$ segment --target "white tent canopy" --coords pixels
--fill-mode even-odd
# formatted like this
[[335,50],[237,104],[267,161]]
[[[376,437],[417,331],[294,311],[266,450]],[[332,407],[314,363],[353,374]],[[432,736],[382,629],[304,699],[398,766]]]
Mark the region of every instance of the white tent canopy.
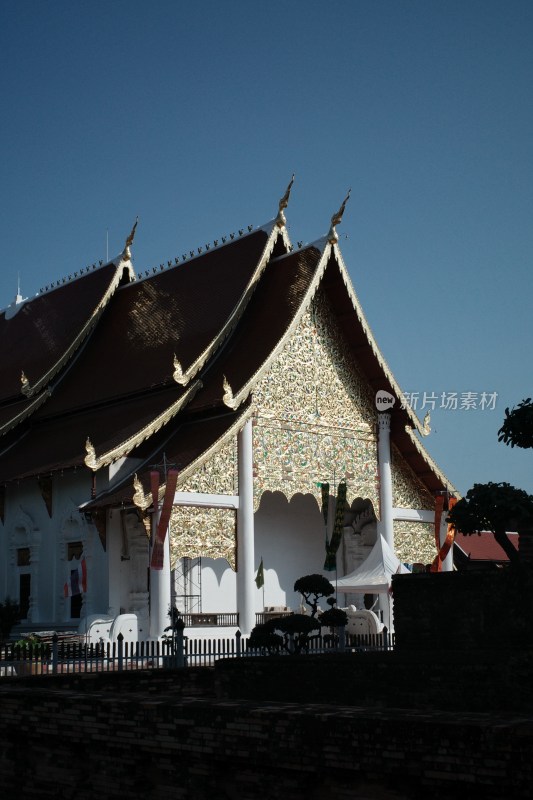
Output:
[[337,592],[362,594],[367,593],[371,594],[388,593],[390,588],[392,575],[399,573],[408,573],[409,571],[398,559],[382,536],[378,535],[376,543],[363,563],[351,573],[336,580]]

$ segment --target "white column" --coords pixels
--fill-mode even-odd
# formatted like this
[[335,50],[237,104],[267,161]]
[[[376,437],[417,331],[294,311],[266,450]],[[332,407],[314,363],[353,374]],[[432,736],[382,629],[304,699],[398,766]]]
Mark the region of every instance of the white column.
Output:
[[[446,538],[448,526],[446,522],[446,518],[449,512],[445,510],[443,510],[440,527],[439,535],[439,539],[441,547],[444,543]],[[442,562],[442,571],[453,571],[453,542],[448,554]]]
[[255,554],[254,547],[253,469],[253,452],[252,421],[248,420],[238,436],[238,462],[239,508],[237,514],[237,608],[239,615],[239,627],[243,635],[248,636],[255,624],[255,613],[254,600],[255,596],[254,569]]
[[[115,617],[120,614],[122,587],[121,552],[121,544],[120,511],[113,510],[108,513],[107,522],[107,530],[106,543],[108,570],[108,614]],[[91,580],[90,575],[87,580]]]
[[378,525],[378,531],[383,537],[394,553],[393,510],[393,502],[391,460],[390,435],[391,415],[387,412],[378,412],[378,463],[380,487],[380,521]]
[[[160,570],[150,569],[150,640],[157,641],[162,637],[166,628],[170,625],[169,611],[171,602],[170,569],[170,534],[167,529],[164,544],[163,568]],[[159,514],[152,514],[152,543],[155,542]]]

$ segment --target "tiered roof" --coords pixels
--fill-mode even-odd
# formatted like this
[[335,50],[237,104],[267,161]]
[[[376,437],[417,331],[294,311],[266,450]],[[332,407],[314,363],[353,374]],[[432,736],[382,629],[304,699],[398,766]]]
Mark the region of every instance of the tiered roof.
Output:
[[[179,264],[135,282],[130,261],[124,256],[26,303],[12,316],[0,316],[3,384],[0,389],[0,483],[86,465],[97,473],[100,468],[125,457],[111,486],[103,487],[90,506],[131,504],[134,493],[133,474],[138,474],[137,489],[148,491],[149,466],[165,457],[177,466],[182,481],[242,426],[250,415],[254,384],[263,376],[302,318],[319,286],[327,293],[353,357],[372,386],[402,395],[373,338],[345,268],[334,231],[315,244],[293,251],[285,229],[286,194],[276,221]],[[454,489],[425,452],[414,431],[422,427],[412,411],[397,404],[393,410],[392,436],[408,463],[431,492]]]

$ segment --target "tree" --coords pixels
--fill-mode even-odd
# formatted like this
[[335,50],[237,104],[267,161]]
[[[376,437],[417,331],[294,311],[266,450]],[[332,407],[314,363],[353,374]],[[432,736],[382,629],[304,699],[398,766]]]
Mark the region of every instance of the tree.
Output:
[[333,586],[324,576],[317,574],[312,574],[299,578],[294,585],[294,591],[298,592],[302,594],[306,603],[311,609],[311,614],[314,618],[318,611],[318,600],[322,597],[328,597],[336,592]]
[[516,446],[522,448],[533,448],[533,404],[530,397],[523,400],[517,407],[510,410],[506,407],[505,412],[505,418],[502,426],[498,432],[498,441],[502,441],[507,445]]
[[511,563],[518,561],[518,553],[507,536],[506,531],[533,527],[533,496],[506,483],[490,483],[484,484],[476,484],[467,492],[466,496],[457,502],[447,517],[447,521],[464,534],[469,535],[486,531],[491,531],[499,545],[503,548]]
[[303,614],[290,614],[290,615],[274,618],[263,624],[255,626],[250,635],[247,648],[259,650],[271,654],[284,650],[291,654],[296,655],[309,648],[311,636],[314,632],[318,636],[320,632],[320,624],[314,617]]
[[[272,619],[263,624],[255,626],[251,633],[248,643],[249,648],[272,654],[284,650],[292,654],[297,654],[308,649],[313,634],[319,637],[321,624],[316,618],[318,610],[318,602],[321,597],[328,597],[334,594],[335,590],[331,583],[323,576],[319,574],[312,574],[299,578],[294,585],[294,591],[302,593],[306,603],[311,609],[311,616],[304,614],[294,614]],[[332,624],[327,621],[323,624]]]
[[329,627],[329,634],[324,635],[324,643],[329,643],[335,645],[338,641],[338,632],[339,628],[345,628],[348,622],[348,616],[344,610],[336,607],[336,602],[334,598],[329,598],[327,601],[329,608],[317,616],[322,626]]

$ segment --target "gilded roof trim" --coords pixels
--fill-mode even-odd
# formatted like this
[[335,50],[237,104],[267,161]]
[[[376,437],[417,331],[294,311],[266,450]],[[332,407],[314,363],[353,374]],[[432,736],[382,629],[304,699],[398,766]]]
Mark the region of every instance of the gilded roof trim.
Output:
[[214,455],[234,436],[243,428],[246,423],[252,416],[255,410],[251,404],[243,412],[229,429],[186,468],[179,473],[177,487],[183,483],[196,471]]
[[[339,247],[335,243],[334,250],[342,277],[351,299],[360,324],[364,332],[372,351],[398,399],[402,401],[403,393],[393,374],[381,352],[375,340],[360,303],[350,278]],[[406,406],[405,411],[412,423],[413,427],[406,425],[405,429],[418,452],[434,474],[454,495],[459,496],[457,491],[451,482],[436,464],[415,434],[414,428],[423,436],[427,436],[429,424],[426,420],[422,423],[410,407]]]
[[450,492],[452,494],[459,498],[462,497],[452,483],[440,469],[426,450],[422,442],[417,437],[413,429],[409,426],[405,426],[405,429],[417,451],[435,475]]
[[[255,410],[251,404],[243,412],[228,430],[199,456],[187,467],[179,472],[176,489],[181,485],[213,456],[226,445],[228,441],[236,435],[244,426],[249,419],[253,416]],[[141,484],[136,475],[134,481],[135,494],[133,500],[137,508],[146,509],[152,504],[151,494],[145,495]],[[162,500],[165,492],[166,484],[161,484],[158,495],[160,500]]]
[[[383,372],[385,377],[390,384],[398,400],[402,402],[403,393],[393,374],[381,352],[374,337],[354,288],[338,245],[334,243],[333,248],[342,278],[347,289],[355,312],[362,329],[365,334],[367,341]],[[411,408],[408,405],[404,410],[414,426],[422,435],[425,435],[425,428]]]
[[111,282],[100,301],[85,324],[66,350],[56,363],[42,376],[33,385],[26,379],[22,384],[21,392],[28,398],[33,396],[52,380],[55,375],[59,372],[74,354],[84,340],[92,330],[96,324],[106,306],[118,287],[123,276],[124,270],[128,271],[132,280],[135,280],[135,274],[132,267],[131,262],[121,259],[118,264],[115,274]]
[[280,228],[272,222],[272,227],[259,262],[243,294],[218,334],[190,366],[185,371],[176,355],[174,355],[174,380],[181,385],[186,385],[197,373],[233,330],[241,317],[269,260],[279,235],[281,235],[287,250],[292,246],[285,228]]
[[87,453],[84,460],[86,466],[95,471],[109,464],[126,455],[134,448],[154,434],[182,409],[194,396],[202,386],[202,381],[196,380],[183,395],[146,426],[116,447],[100,456],[96,456],[95,450],[89,438],[86,442],[86,449]]
[[14,428],[41,406],[51,395],[50,389],[46,389],[33,400],[33,402],[26,406],[24,410],[12,418],[2,426],[0,428],[0,436],[4,435]]
[[333,247],[330,243],[326,243],[313,278],[303,298],[299,308],[295,314],[285,332],[262,365],[238,392],[234,394],[230,385],[225,377],[223,387],[224,391],[223,402],[229,407],[235,410],[244,402],[253,390],[256,383],[261,380],[293,334],[310,304],[319,287]]

